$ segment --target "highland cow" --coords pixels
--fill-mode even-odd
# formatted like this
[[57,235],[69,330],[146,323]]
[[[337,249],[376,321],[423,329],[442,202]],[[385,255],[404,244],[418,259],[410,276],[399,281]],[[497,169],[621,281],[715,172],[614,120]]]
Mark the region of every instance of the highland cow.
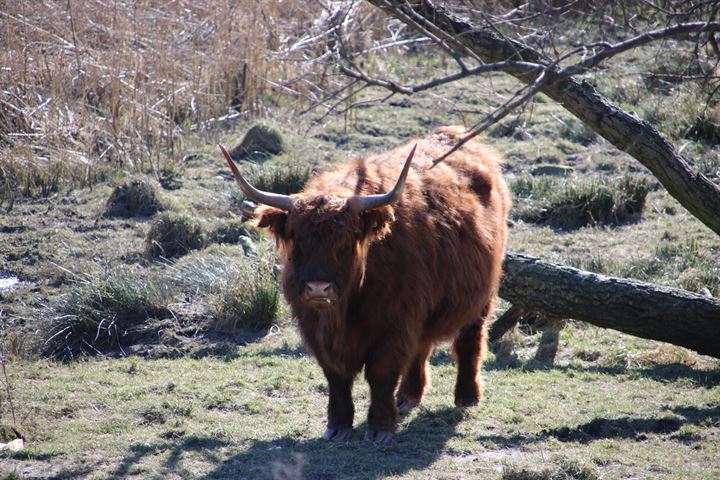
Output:
[[363,366],[371,395],[366,438],[374,443],[391,441],[399,413],[419,405],[428,380],[427,361],[435,342],[453,339],[452,352],[458,368],[453,400],[457,406],[477,405],[481,397],[480,368],[486,347],[486,328],[498,287],[506,238],[509,195],[501,174],[498,155],[474,139],[432,168],[432,159],[442,155],[466,133],[462,127],[441,127],[411,148],[411,142],[385,153],[343,164],[334,170],[312,178],[300,194],[287,196],[257,190],[243,178],[225,150],[221,147],[240,187],[248,198],[265,205],[255,211],[258,226],[267,228],[275,238],[283,261],[282,286],[307,348],[316,358],[328,381],[329,398],[325,439],[342,441],[351,437],[354,413],[351,385]]

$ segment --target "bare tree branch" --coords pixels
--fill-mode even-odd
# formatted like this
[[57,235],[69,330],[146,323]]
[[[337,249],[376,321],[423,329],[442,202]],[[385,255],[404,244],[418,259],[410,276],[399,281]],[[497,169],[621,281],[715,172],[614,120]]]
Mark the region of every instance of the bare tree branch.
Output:
[[[529,85],[533,95],[536,88],[561,104],[569,111],[618,148],[630,154],[651,171],[673,197],[701,221],[715,232],[720,235],[720,188],[703,175],[693,170],[684,156],[650,124],[612,104],[604,98],[589,84],[577,81],[555,65],[543,54],[523,43],[506,37],[488,28],[483,28],[440,7],[430,0],[423,0],[410,2],[402,0],[367,0],[401,19],[410,19],[409,25],[415,29],[419,24],[424,32],[430,30],[449,45],[462,44],[462,52],[469,50],[486,62],[495,63],[513,61],[541,64],[545,67],[542,80],[526,69],[508,68],[506,71]],[[706,22],[683,27],[679,30],[664,29],[665,35],[686,29],[716,29],[719,24]],[[618,51],[629,47],[621,42],[615,49],[607,49],[591,62],[598,63]],[[640,35],[631,41],[639,45],[656,40],[653,36]],[[501,118],[508,113],[501,110],[496,118]],[[513,107],[522,104],[512,102]]]
[[402,85],[390,80],[372,77],[363,72],[358,69],[352,69],[348,67],[341,62],[337,66],[348,76],[366,83],[367,85],[385,88],[394,92],[406,95],[410,95],[467,77],[489,72],[506,71],[510,69],[517,70],[526,70],[530,72],[539,70],[543,67],[538,64],[527,62],[520,62],[508,61],[482,65],[445,76],[436,78],[416,85]]
[[605,60],[619,54],[659,40],[684,35],[690,33],[713,32],[720,31],[720,22],[695,22],[675,25],[671,27],[650,31],[616,44],[595,44],[586,46],[572,51],[566,57],[599,45],[604,47],[600,52],[577,63],[561,69],[557,74],[560,78],[574,75],[583,72],[598,65]]
[[508,115],[518,107],[529,101],[534,95],[540,91],[547,80],[546,71],[548,70],[543,70],[533,82],[526,89],[525,93],[521,95],[517,95],[487,116],[472,128],[470,133],[457,142],[454,146],[441,156],[433,160],[432,165],[433,167],[441,162],[468,142]]

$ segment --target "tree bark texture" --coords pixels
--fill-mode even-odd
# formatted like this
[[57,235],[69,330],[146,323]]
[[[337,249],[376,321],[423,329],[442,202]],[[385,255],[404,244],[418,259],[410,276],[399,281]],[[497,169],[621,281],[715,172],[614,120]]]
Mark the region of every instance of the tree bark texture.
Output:
[[504,264],[504,275],[500,288],[500,296],[513,304],[515,310],[537,311],[554,317],[580,320],[602,327],[609,328],[640,337],[667,342],[694,350],[699,353],[720,358],[720,300],[682,290],[649,283],[607,276],[549,263],[534,257],[513,253],[507,253]]
[[[720,187],[701,174],[693,170],[677,149],[650,124],[610,103],[589,84],[572,78],[560,76],[558,68],[549,68],[546,74],[548,81],[541,90],[619,149],[628,153],[650,170],[671,195],[679,201],[686,209],[720,236]],[[372,4],[393,14],[400,11],[409,17],[425,23],[428,29],[443,32],[443,37],[450,36],[461,53],[464,48],[471,51],[487,62],[522,61],[548,66],[552,61],[528,46],[457,16],[428,0],[410,2],[398,0],[367,0]],[[533,82],[537,74],[522,70],[507,71],[525,83]],[[398,17],[413,27],[406,17]]]

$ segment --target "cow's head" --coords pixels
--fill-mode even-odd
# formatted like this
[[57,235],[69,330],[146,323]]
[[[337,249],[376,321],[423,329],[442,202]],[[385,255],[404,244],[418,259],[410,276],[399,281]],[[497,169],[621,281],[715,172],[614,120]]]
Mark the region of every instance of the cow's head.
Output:
[[400,198],[415,150],[413,148],[393,189],[383,194],[342,198],[331,195],[301,195],[288,196],[258,190],[246,181],[235,165],[226,149],[220,146],[240,188],[248,198],[264,206],[255,211],[259,227],[267,228],[275,237],[285,260],[285,287],[291,297],[301,302],[304,306],[317,310],[325,310],[333,307],[353,289],[361,285],[364,279],[366,253],[371,242],[384,236],[390,231],[390,225],[394,220],[394,211],[391,205]]

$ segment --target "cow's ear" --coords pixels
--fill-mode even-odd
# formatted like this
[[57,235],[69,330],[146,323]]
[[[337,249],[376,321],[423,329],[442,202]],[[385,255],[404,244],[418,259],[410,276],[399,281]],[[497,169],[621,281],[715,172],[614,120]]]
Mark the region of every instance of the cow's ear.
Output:
[[394,211],[391,206],[385,206],[383,207],[363,211],[360,216],[363,237],[371,240],[382,238],[390,232],[390,227],[395,218]]
[[288,212],[272,207],[263,206],[256,211],[257,226],[261,228],[267,228],[275,236],[278,241],[283,240],[287,240],[288,237],[286,229],[286,223]]

